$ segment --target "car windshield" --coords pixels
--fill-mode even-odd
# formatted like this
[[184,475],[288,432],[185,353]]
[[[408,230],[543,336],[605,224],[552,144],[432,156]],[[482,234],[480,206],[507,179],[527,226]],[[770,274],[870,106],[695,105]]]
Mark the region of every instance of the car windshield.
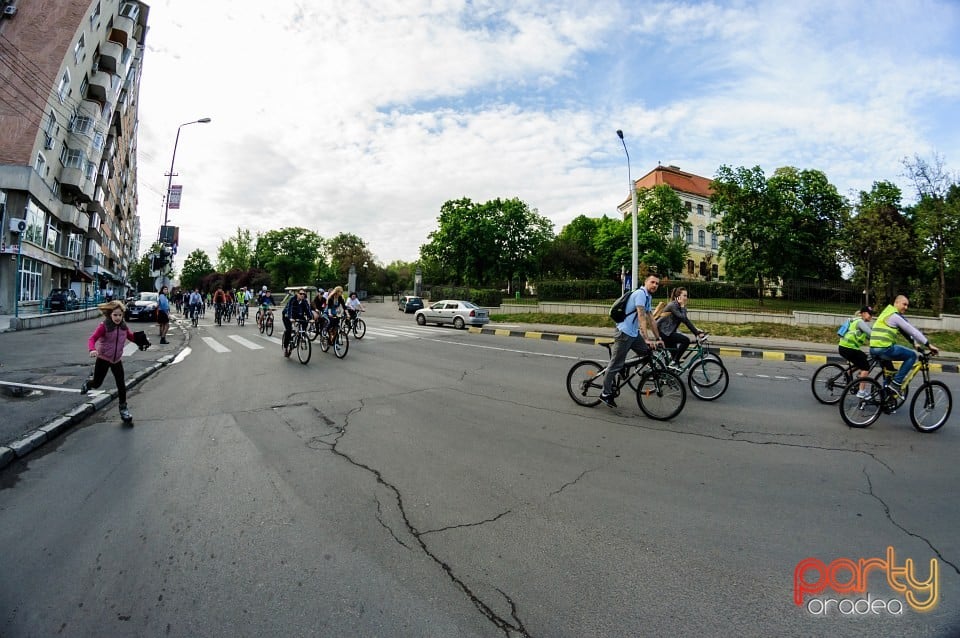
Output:
[[145,293],[140,293],[138,301],[154,302],[158,302],[158,293],[144,292]]
[[480,308],[471,302],[465,301],[461,301],[460,304],[464,307],[468,309],[475,309]]

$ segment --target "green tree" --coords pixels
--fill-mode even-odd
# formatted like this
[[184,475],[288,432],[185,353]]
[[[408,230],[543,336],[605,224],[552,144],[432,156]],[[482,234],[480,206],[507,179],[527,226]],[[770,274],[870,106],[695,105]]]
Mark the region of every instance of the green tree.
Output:
[[354,266],[358,279],[358,283],[372,281],[376,275],[377,267],[374,256],[362,239],[354,234],[346,233],[341,233],[333,238],[324,242],[325,250],[330,260],[330,268],[335,275],[336,279],[344,285],[348,282],[348,278],[350,266]]
[[[901,211],[901,190],[895,185],[886,181],[874,182],[871,191],[861,191],[853,215],[846,223],[842,234],[843,240],[842,253],[855,269],[854,281],[867,292],[868,303],[879,304],[893,299],[900,282],[905,281],[915,272],[916,256],[918,249],[913,237],[912,223]],[[876,289],[885,291],[883,296],[873,294]]]
[[[638,254],[640,262],[662,274],[681,272],[687,256],[686,231],[691,225],[682,201],[673,188],[665,184],[660,184],[650,189],[638,189]],[[673,236],[674,226],[680,229],[679,238]],[[632,237],[632,219],[626,220],[629,224]]]
[[148,291],[153,289],[155,277],[152,270],[150,253],[141,256],[131,267],[129,277],[130,283],[139,291]]
[[321,259],[323,240],[317,233],[301,227],[288,227],[277,230],[272,230],[258,236],[255,253],[256,262],[270,273],[274,288],[278,289],[293,285],[303,285],[312,281],[318,271],[318,263]]
[[496,268],[493,273],[496,278],[507,283],[508,292],[514,292],[513,281],[518,281],[518,287],[523,287],[523,280],[538,269],[539,258],[549,243],[554,238],[553,223],[534,209],[530,209],[527,204],[516,198],[505,200],[497,199],[487,203],[491,210],[490,215],[495,221],[496,236],[495,240],[497,252]]
[[251,231],[238,227],[235,236],[222,242],[218,250],[217,261],[217,269],[222,272],[234,270],[247,270],[251,267],[253,258],[254,244]]
[[599,266],[599,274],[604,277],[618,278],[623,267],[627,266],[628,270],[632,260],[632,251],[631,247],[632,235],[632,219],[626,220],[610,218],[605,215],[598,220],[597,231],[594,237],[594,252],[597,258]]
[[942,158],[937,154],[929,161],[916,155],[913,160],[905,159],[903,163],[916,191],[918,202],[913,211],[918,236],[923,245],[927,247],[927,253],[935,262],[938,282],[935,309],[938,313],[942,313],[944,308],[947,280],[947,273],[950,263],[950,255],[957,252],[960,245],[960,208],[957,204],[957,196],[958,186],[946,172]]
[[207,254],[202,249],[196,249],[189,254],[184,262],[180,279],[180,284],[181,288],[190,290],[200,287],[204,277],[213,273],[214,269],[212,264]]

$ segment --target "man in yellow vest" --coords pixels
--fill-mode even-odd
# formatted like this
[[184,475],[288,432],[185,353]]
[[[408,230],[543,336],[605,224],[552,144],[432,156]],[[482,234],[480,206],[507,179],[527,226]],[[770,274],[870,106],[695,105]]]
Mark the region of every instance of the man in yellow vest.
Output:
[[869,342],[871,354],[883,360],[903,362],[888,388],[902,398],[902,382],[916,361],[917,353],[909,348],[895,343],[899,331],[917,343],[925,345],[936,355],[940,352],[924,335],[904,318],[902,313],[908,308],[909,302],[906,296],[898,295],[892,304],[887,306],[877,318],[872,328]]
[[[867,355],[861,348],[869,340],[872,330],[870,323],[874,314],[873,308],[864,305],[859,312],[859,318],[851,320],[847,331],[840,339],[838,345],[839,354],[860,370],[859,376],[863,380],[869,376],[870,365]],[[862,383],[857,396],[861,398],[867,398],[870,393]]]

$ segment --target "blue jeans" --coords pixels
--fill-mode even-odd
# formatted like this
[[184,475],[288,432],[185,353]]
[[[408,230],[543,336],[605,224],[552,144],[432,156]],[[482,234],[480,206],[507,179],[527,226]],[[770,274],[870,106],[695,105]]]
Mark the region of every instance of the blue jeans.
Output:
[[902,363],[899,369],[893,379],[895,383],[902,384],[903,380],[916,362],[917,358],[917,353],[913,350],[905,346],[895,344],[884,348],[880,348],[870,347],[870,354],[886,361],[901,361]]

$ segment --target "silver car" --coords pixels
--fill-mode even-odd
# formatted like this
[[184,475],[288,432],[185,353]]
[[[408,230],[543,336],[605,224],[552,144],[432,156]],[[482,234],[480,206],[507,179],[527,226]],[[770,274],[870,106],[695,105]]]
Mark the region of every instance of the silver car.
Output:
[[487,310],[479,307],[469,301],[457,300],[440,300],[416,312],[415,317],[418,324],[423,325],[430,323],[435,323],[439,325],[451,324],[458,329],[463,329],[467,325],[481,326],[489,322],[489,315]]

